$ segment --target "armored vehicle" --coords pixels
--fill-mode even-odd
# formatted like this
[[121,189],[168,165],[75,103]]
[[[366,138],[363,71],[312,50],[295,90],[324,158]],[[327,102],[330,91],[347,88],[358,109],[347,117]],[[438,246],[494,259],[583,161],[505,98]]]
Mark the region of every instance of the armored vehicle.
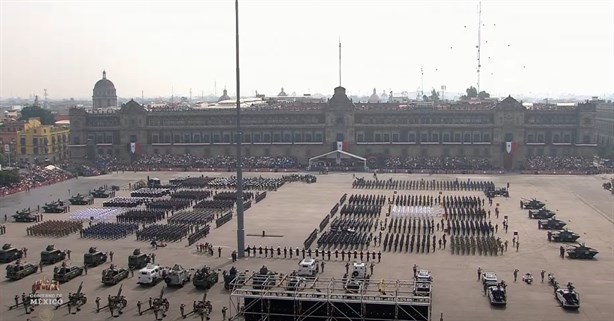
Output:
[[15,222],[28,222],[26,223],[38,221],[37,220],[36,216],[34,216],[30,210],[24,210],[15,212],[17,213],[11,216],[13,217]]
[[566,224],[564,221],[556,219],[555,217],[545,220],[539,220],[538,223],[538,228],[540,229],[557,230],[561,230]]
[[133,254],[129,256],[128,261],[128,265],[129,269],[135,270],[143,268],[149,263],[151,262],[151,259],[149,255],[142,253],[141,253],[140,249],[134,249]]
[[182,287],[190,281],[191,277],[190,273],[180,265],[176,264],[172,268],[165,271],[164,280],[169,287],[173,286]]
[[109,198],[111,195],[112,194],[103,187],[99,187],[101,188],[96,189],[91,193],[94,198]]
[[89,267],[94,267],[99,265],[107,261],[107,254],[103,252],[97,250],[96,247],[90,247],[88,251],[88,253],[84,254],[84,264]]
[[499,285],[495,286],[489,286],[488,289],[488,297],[491,305],[496,306],[505,306],[506,304],[506,293],[505,288]]
[[209,289],[218,282],[219,276],[217,272],[213,270],[206,266],[201,269],[196,271],[192,279],[193,285],[198,289]]
[[566,288],[557,288],[555,291],[555,297],[559,302],[561,306],[565,309],[579,309],[580,305],[580,300],[579,293],[576,292],[574,286],[569,282]]
[[12,280],[18,280],[23,278],[38,271],[38,267],[30,263],[22,264],[18,261],[14,264],[10,264],[6,266],[6,278]]
[[245,283],[246,279],[246,274],[241,272],[240,274],[234,266],[227,272],[225,271],[223,272],[224,284],[225,289],[229,290],[235,287],[240,287]]
[[162,275],[161,277],[162,270],[159,265],[150,263],[139,271],[138,280],[137,284],[145,286],[150,285],[152,286],[157,284],[158,282],[162,280]]
[[12,247],[11,244],[4,244],[0,250],[0,263],[8,263],[21,258],[23,257],[23,250],[17,249]]
[[66,257],[66,253],[57,249],[54,248],[54,245],[48,245],[45,250],[41,252],[41,263],[47,265],[54,264],[58,262],[63,261]]
[[416,281],[416,282],[423,283],[428,283],[432,282],[432,277],[429,270],[418,270],[415,277]]
[[89,205],[93,201],[93,197],[90,195],[83,195],[79,193],[79,194],[76,195],[70,198],[69,201],[71,205]]
[[306,278],[298,276],[290,276],[285,287],[286,291],[299,291],[305,288],[306,286]]
[[552,235],[552,241],[557,242],[575,242],[579,237],[580,239],[580,235],[566,229],[561,231],[553,232]]
[[556,213],[550,210],[545,208],[542,208],[538,210],[529,210],[529,218],[534,219],[549,219],[555,216],[557,214]]
[[114,285],[118,283],[122,280],[128,277],[129,273],[129,270],[124,268],[116,268],[112,263],[110,267],[111,268],[106,269],[102,271],[102,283],[106,285]]
[[592,248],[588,247],[583,243],[575,246],[571,246],[566,250],[567,254],[570,259],[593,259],[599,252],[596,250]]
[[61,213],[65,212],[68,206],[68,204],[64,201],[58,200],[58,201],[47,203],[43,206],[42,207],[45,213]]
[[67,266],[64,262],[61,267],[55,267],[54,270],[53,280],[55,280],[61,283],[67,282],[74,278],[83,274],[83,268],[76,266]]
[[521,200],[520,203],[520,207],[523,209],[534,209],[534,210],[542,208],[546,205],[542,202],[536,199],[531,199],[533,200]]
[[254,273],[253,279],[253,283],[252,287],[255,289],[268,289],[273,287],[276,285],[277,277],[275,272],[269,271],[267,267],[263,265],[260,269],[258,273]]

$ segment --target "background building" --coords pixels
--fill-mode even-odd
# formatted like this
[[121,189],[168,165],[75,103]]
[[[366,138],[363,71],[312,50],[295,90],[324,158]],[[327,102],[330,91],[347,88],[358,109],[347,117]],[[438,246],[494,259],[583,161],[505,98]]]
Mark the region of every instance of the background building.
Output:
[[[273,101],[266,105],[242,110],[243,156],[294,156],[304,165],[312,157],[337,149],[337,142],[342,142],[343,150],[367,158],[370,165],[380,167],[391,157],[455,157],[485,159],[495,168],[511,170],[523,168],[531,156],[593,156],[597,144],[595,104],[587,102],[570,107],[529,110],[510,96],[501,101],[466,101],[440,104],[400,103],[381,103],[382,95],[379,103],[354,104],[347,96],[344,87],[337,87],[328,102],[285,102]],[[76,160],[94,160],[98,154],[114,155],[125,160],[134,159],[140,154],[189,154],[207,157],[234,155],[236,148],[232,146],[235,139],[236,113],[234,109],[210,108],[195,110],[150,109],[130,100],[117,111],[95,111],[91,113],[81,108],[70,109],[71,143],[71,157]]]
[[17,132],[17,142],[15,152],[17,161],[23,163],[58,162],[68,158],[69,126],[64,126],[42,125],[39,119],[32,118],[25,123],[23,129]]
[[102,75],[102,79],[96,82],[95,86],[94,86],[92,99],[93,103],[93,110],[104,108],[113,107],[117,107],[117,97],[116,90],[114,85],[111,81],[106,78],[106,71],[103,71]]
[[596,109],[597,132],[598,136],[598,143],[600,147],[607,147],[611,148],[614,147],[614,103],[610,102],[601,102],[597,104]]

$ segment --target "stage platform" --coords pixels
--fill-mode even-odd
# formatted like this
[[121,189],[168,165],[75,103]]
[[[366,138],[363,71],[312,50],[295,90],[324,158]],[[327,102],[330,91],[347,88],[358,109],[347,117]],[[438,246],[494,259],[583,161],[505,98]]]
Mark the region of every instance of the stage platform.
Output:
[[295,289],[288,287],[288,282],[291,277],[287,275],[270,275],[264,283],[273,285],[269,288],[263,288],[253,282],[260,283],[264,281],[258,276],[250,276],[242,286],[237,286],[231,291],[232,315],[238,316],[235,320],[258,321],[270,320],[279,321],[302,320],[306,321],[339,320],[373,321],[378,320],[419,321],[431,321],[431,306],[432,300],[431,293],[427,296],[414,295],[414,281],[404,280],[370,280],[358,289],[349,290],[346,286],[348,280],[331,278],[305,278],[301,285]]

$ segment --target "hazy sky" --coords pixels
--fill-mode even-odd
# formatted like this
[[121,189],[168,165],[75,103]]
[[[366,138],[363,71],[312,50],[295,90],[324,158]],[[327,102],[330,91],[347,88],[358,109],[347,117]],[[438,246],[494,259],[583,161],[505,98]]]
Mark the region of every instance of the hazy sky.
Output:
[[[173,87],[175,95],[188,95],[191,87],[194,96],[213,93],[216,82],[218,96],[226,85],[232,95],[235,90],[234,0],[158,1],[52,1],[0,0],[0,97],[42,95],[44,87],[48,90],[50,98],[71,97],[91,97],[94,83],[100,78],[103,68],[114,83],[120,97],[140,97],[142,89],[146,96],[170,96]],[[367,94],[373,90],[414,91],[421,86],[420,67],[424,67],[424,91],[446,85],[449,92],[461,92],[470,85],[476,85],[477,1],[349,0],[241,0],[240,5],[241,66],[242,95],[253,95],[255,91],[275,96],[283,86],[287,92],[331,94],[338,81],[338,41],[341,37],[343,56],[343,86],[352,94]],[[520,93],[554,97],[563,93],[604,95],[613,93],[614,84],[614,1],[520,0],[501,1],[485,0],[482,4],[482,89],[501,95]]]

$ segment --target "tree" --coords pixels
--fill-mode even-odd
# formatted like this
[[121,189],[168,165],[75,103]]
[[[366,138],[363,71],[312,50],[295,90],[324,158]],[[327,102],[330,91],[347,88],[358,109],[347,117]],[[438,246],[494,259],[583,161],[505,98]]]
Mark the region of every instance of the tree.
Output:
[[437,102],[441,99],[439,99],[439,95],[437,91],[434,89],[432,89],[430,97],[430,101],[431,100],[435,102]]
[[429,96],[425,95],[424,94],[422,98],[424,102],[425,101],[430,101],[430,100]]
[[0,170],[0,186],[8,186],[19,183],[20,181],[18,170]]
[[53,114],[49,110],[41,108],[40,106],[34,105],[30,105],[32,106],[24,107],[21,111],[21,115],[20,120],[27,120],[31,118],[35,118],[38,117],[43,125],[54,125],[55,121]]
[[475,87],[471,86],[470,87],[466,89],[466,97],[469,99],[478,97],[477,96],[477,89]]
[[480,91],[478,94],[478,99],[482,99],[489,98],[490,96],[490,94],[484,91]]

